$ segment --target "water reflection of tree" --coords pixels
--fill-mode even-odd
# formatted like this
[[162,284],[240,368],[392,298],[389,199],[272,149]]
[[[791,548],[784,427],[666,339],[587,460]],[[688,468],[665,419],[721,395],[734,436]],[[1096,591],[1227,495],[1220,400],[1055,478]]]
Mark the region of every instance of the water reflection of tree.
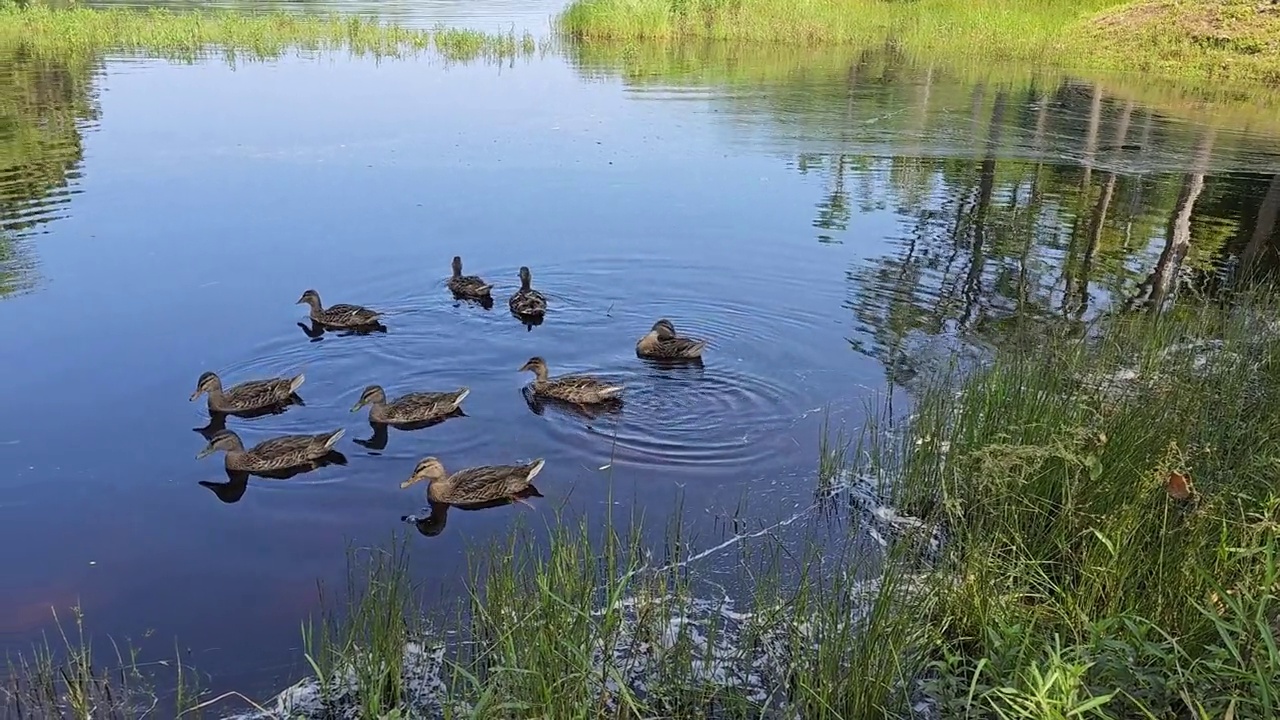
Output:
[[[909,375],[919,358],[917,344],[964,329],[966,339],[998,344],[1062,329],[1076,330],[1092,316],[1135,300],[1139,306],[1165,302],[1183,286],[1213,292],[1280,272],[1280,175],[1272,176],[1275,139],[1259,135],[1280,133],[1273,111],[1251,101],[1206,103],[1194,92],[1149,80],[1082,83],[1053,74],[1003,66],[947,67],[921,63],[880,47],[863,50],[768,48],[747,53],[739,46],[710,44],[607,48],[598,44],[572,47],[571,59],[584,74],[620,74],[628,84],[681,85],[731,89],[715,98],[723,117],[759,125],[800,148],[794,167],[823,179],[811,223],[819,242],[879,242],[858,236],[857,210],[886,208],[898,217],[898,230],[876,257],[858,260],[846,271],[854,347]],[[1257,128],[1248,132],[1204,133],[1221,116],[1227,126]]]
[[[1027,336],[1012,326],[1038,333],[1069,329],[1103,307],[1163,307],[1182,285],[1232,266],[1232,277],[1278,267],[1276,226],[1280,219],[1280,181],[1248,175],[1213,174],[1210,166],[1219,152],[1214,129],[1168,123],[1129,100],[1113,99],[1097,88],[1064,83],[1048,91],[1034,86],[1015,91],[1002,86],[972,88],[967,102],[949,105],[966,107],[975,141],[974,160],[909,155],[887,159],[890,168],[877,189],[901,217],[904,231],[888,253],[850,268],[850,308],[858,322],[854,345],[899,370],[915,371],[907,346],[921,338],[962,332],[979,341],[1002,344]],[[1182,175],[1142,170],[1142,151],[1158,139],[1164,164],[1188,168]],[[835,173],[852,163],[823,162],[820,154],[810,153],[805,163]],[[820,202],[817,225],[827,217]],[[1221,152],[1258,152],[1236,147]],[[913,114],[928,117],[928,108]]]
[[98,112],[93,92],[94,65],[33,56],[20,46],[0,50],[0,298],[28,289],[35,281],[35,262],[28,241],[40,225],[58,216],[59,206],[67,201],[69,184],[78,177],[82,157],[81,128],[85,122],[96,120]]

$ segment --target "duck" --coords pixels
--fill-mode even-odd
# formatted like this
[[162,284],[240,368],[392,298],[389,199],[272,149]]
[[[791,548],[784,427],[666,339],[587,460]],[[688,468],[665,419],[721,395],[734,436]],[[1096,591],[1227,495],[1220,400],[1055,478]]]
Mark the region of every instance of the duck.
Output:
[[491,297],[492,285],[484,282],[480,277],[473,275],[462,275],[462,261],[460,256],[454,256],[452,263],[452,275],[447,283],[448,288],[456,297],[479,300]]
[[198,379],[196,389],[190,396],[190,401],[194,401],[203,394],[208,393],[208,408],[211,413],[231,414],[249,412],[291,403],[298,399],[294,394],[306,379],[302,373],[292,377],[279,377],[245,381],[224,390],[221,380],[216,373],[209,371],[201,374]]
[[521,288],[512,295],[509,300],[509,305],[511,312],[523,318],[539,318],[545,314],[547,307],[547,301],[541,293],[531,288],[531,274],[528,266],[522,266],[519,270],[519,275],[521,282]]
[[527,464],[482,466],[468,468],[449,475],[437,457],[426,457],[418,463],[410,477],[401,483],[401,489],[407,488],[418,482],[428,481],[427,498],[429,502],[456,505],[469,505],[503,499],[508,499],[528,505],[522,496],[545,464],[545,459],[538,458]]
[[312,435],[291,435],[274,437],[263,441],[245,451],[242,441],[232,430],[221,430],[195,458],[201,459],[219,450],[225,451],[225,465],[227,470],[259,473],[280,470],[306,464],[328,455],[346,431],[340,428],[334,431]]
[[692,338],[678,336],[670,320],[663,318],[654,323],[650,331],[636,343],[636,354],[641,357],[655,359],[693,359],[700,358],[706,345],[706,341]]
[[462,402],[470,393],[470,389],[464,386],[450,392],[419,392],[406,394],[388,403],[383,387],[376,385],[369,385],[363,391],[357,403],[351,408],[351,412],[355,412],[366,405],[370,406],[369,419],[371,423],[390,424],[401,424],[425,422],[442,418],[457,410]]
[[559,376],[554,378],[548,378],[548,369],[544,359],[538,356],[533,356],[519,370],[533,372],[536,379],[529,385],[535,395],[564,401],[580,405],[586,405],[614,401],[624,389],[623,385],[609,382],[584,374]]
[[377,324],[380,313],[361,306],[348,304],[336,304],[326,309],[322,305],[321,299],[317,291],[313,289],[307,289],[295,304],[307,304],[310,308],[309,316],[312,321],[320,325],[332,328],[362,328]]

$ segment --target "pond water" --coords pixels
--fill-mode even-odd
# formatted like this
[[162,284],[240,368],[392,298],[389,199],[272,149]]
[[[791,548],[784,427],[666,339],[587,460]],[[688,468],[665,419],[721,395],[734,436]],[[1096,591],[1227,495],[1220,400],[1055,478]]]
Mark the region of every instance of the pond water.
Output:
[[[89,63],[36,58],[11,48],[0,54],[0,201],[0,391],[9,409],[0,420],[0,646],[20,650],[50,628],[50,609],[81,605],[94,631],[134,639],[159,657],[177,640],[214,688],[263,693],[300,674],[298,621],[317,609],[316,581],[339,582],[348,544],[381,544],[423,505],[422,486],[400,490],[418,458],[436,454],[448,469],[546,458],[532,505],[448,514],[446,527],[412,537],[414,575],[445,600],[465,578],[468,548],[503,539],[515,523],[544,528],[560,513],[591,518],[642,515],[655,543],[678,520],[695,549],[794,514],[812,501],[823,418],[857,428],[868,406],[942,364],[958,349],[980,353],[1023,330],[1078,325],[1104,313],[1145,308],[1243,283],[1276,266],[1280,117],[1268,108],[1231,111],[1131,83],[956,69],[875,53],[746,54],[712,46],[615,53],[577,48],[503,63],[291,57],[272,62],[179,64],[108,56]],[[304,406],[259,419],[227,421],[248,445],[277,434],[347,430],[338,447],[346,461],[291,478],[228,486],[220,455],[196,461],[209,413],[187,398],[205,369],[230,382],[305,371]],[[555,372],[597,371],[627,383],[622,413],[592,418],[526,404],[520,365],[541,354]],[[424,430],[389,432],[381,449],[363,412],[348,412],[367,383],[390,393],[471,387],[462,416]],[[555,5],[486,2],[394,4],[396,19],[537,28]],[[311,287],[328,303],[362,303],[385,313],[386,334],[309,336],[297,297]],[[702,367],[656,368],[635,358],[634,343],[661,316],[710,343]],[[455,302],[444,287],[453,254],[496,286],[492,310]],[[526,328],[504,306],[524,264],[551,304],[544,324]]]

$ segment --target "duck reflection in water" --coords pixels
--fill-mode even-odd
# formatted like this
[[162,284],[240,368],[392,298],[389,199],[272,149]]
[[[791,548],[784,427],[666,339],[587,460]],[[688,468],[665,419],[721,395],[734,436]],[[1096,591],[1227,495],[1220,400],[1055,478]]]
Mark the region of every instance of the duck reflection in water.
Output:
[[370,406],[369,422],[374,434],[369,440],[355,439],[356,443],[371,450],[380,451],[385,449],[388,441],[387,427],[391,426],[404,431],[424,429],[441,423],[450,418],[466,417],[460,406],[471,391],[465,386],[449,392],[425,392],[409,393],[389,402],[382,387],[377,385],[370,385],[365,388],[356,404],[350,410],[354,413],[366,405]]
[[374,333],[388,333],[387,327],[379,322],[375,322],[371,325],[354,328],[332,328],[312,320],[308,323],[298,322],[297,325],[312,342],[319,342],[327,332],[340,336],[367,335]]
[[389,441],[388,427],[393,427],[398,430],[407,432],[424,429],[438,425],[451,418],[467,417],[466,413],[459,407],[448,414],[435,419],[411,423],[396,423],[392,424],[369,421],[373,434],[369,439],[353,438],[353,442],[372,451],[384,451]]
[[[429,514],[425,516],[421,516],[414,514],[402,516],[402,521],[414,524],[419,533],[428,537],[434,537],[442,533],[446,526],[448,513],[451,507],[466,511],[475,511],[503,507],[515,503],[517,499],[504,497],[485,502],[473,503],[449,503],[430,501],[428,506]],[[527,505],[527,498],[540,498],[544,497],[534,485],[529,485],[514,496]]]
[[521,388],[521,394],[527,406],[534,414],[542,416],[548,407],[554,408],[558,411],[590,421],[607,416],[612,416],[620,414],[623,408],[623,402],[619,397],[587,405],[580,404],[538,394],[529,386]]
[[210,490],[223,502],[229,504],[238,502],[243,496],[248,486],[248,480],[251,475],[265,479],[284,480],[331,465],[346,465],[348,460],[340,451],[332,450],[325,455],[296,466],[270,471],[252,472],[227,469],[228,482],[199,481],[200,485]]

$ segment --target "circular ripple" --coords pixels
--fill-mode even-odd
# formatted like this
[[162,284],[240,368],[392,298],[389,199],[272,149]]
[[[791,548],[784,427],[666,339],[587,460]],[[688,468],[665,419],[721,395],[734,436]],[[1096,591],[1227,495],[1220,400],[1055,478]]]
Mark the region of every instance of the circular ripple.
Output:
[[[809,408],[803,381],[806,368],[822,367],[821,359],[807,356],[812,346],[798,340],[821,320],[804,300],[782,302],[791,289],[749,278],[718,278],[714,268],[681,267],[677,272],[663,266],[660,259],[583,262],[561,280],[553,267],[544,272],[564,297],[564,315],[574,317],[569,333],[548,317],[546,331],[567,339],[543,351],[553,373],[591,372],[623,381],[627,386],[621,411],[591,418],[557,408],[544,413],[547,441],[583,458],[586,465],[610,457],[617,463],[719,467],[752,465],[794,447],[788,431]],[[635,358],[634,344],[660,316],[672,319],[681,334],[703,338],[709,343],[702,366],[660,364]],[[644,300],[607,303],[610,291],[625,286],[626,297]],[[728,300],[745,297],[772,298],[772,303],[753,306]],[[592,296],[596,310],[575,299]],[[797,283],[794,297],[803,298],[803,283]],[[733,286],[717,293],[716,281]]]
[[[494,306],[488,310],[453,298],[445,286],[445,271],[423,282],[420,269],[398,267],[369,286],[333,294],[335,302],[353,299],[384,312],[388,332],[357,336],[329,333],[314,343],[299,328],[284,327],[274,338],[247,349],[244,362],[220,371],[227,382],[305,371],[307,379],[300,392],[307,406],[253,421],[246,443],[274,434],[321,432],[338,426],[348,429],[339,449],[353,461],[343,476],[404,471],[403,462],[371,466],[370,454],[405,461],[433,453],[455,464],[507,462],[525,456],[575,457],[590,466],[612,461],[658,466],[744,467],[787,453],[794,445],[789,431],[811,405],[804,388],[805,371],[827,363],[805,336],[824,319],[814,312],[814,290],[801,278],[730,277],[714,266],[670,265],[664,256],[637,254],[625,258],[592,258],[533,266],[534,285],[549,298],[546,322],[531,329],[509,314],[505,299],[518,288],[517,266],[467,265],[494,285]],[[531,417],[518,392],[533,377],[517,369],[532,355],[545,357],[553,375],[587,371],[623,381],[627,387],[621,412],[588,419],[554,406],[540,417]],[[366,412],[349,413],[364,385],[382,384],[389,396],[467,386],[473,391],[463,405],[465,415],[419,431],[389,429],[385,449],[369,448],[353,441],[373,439]],[[634,344],[660,316],[674,321],[680,333],[709,341],[704,365],[660,365],[635,357]]]

